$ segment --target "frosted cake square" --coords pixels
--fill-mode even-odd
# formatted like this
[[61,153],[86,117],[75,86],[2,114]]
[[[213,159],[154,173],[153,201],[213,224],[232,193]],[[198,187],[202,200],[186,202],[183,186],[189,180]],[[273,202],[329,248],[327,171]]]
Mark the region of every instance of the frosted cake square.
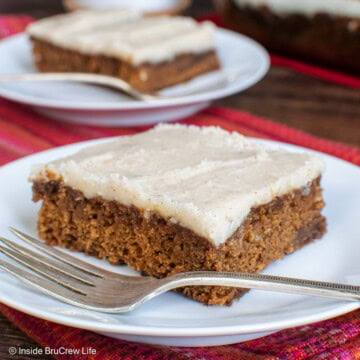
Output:
[[118,77],[128,82],[135,88],[141,91],[150,92],[184,82],[196,76],[219,68],[219,62],[216,54],[214,26],[211,22],[199,23],[189,17],[160,16],[156,17],[143,17],[135,11],[126,9],[96,11],[84,10],[43,19],[31,24],[27,30],[33,44],[34,63],[41,72],[83,72],[96,73]]
[[[126,264],[144,274],[160,278],[184,271],[227,271],[260,272],[269,264],[298,249],[324,234],[326,227],[321,211],[324,205],[320,181],[324,166],[321,158],[305,153],[294,153],[281,150],[274,150],[235,133],[230,133],[215,127],[201,127],[178,125],[160,125],[148,131],[86,148],[71,156],[34,167],[30,179],[33,183],[33,200],[43,202],[38,217],[38,235],[50,245],[57,245],[109,260],[113,264]],[[228,305],[245,290],[218,286],[194,286],[177,289],[183,294],[205,304]]]

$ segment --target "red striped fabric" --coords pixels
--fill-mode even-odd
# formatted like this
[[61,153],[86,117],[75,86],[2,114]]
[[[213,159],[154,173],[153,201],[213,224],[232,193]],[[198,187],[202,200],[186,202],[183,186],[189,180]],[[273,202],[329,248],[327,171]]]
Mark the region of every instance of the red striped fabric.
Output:
[[0,15],[0,39],[4,38],[23,31],[26,26],[34,20],[31,17],[23,15],[20,16],[16,15],[13,16],[9,15]]
[[[360,310],[339,317],[318,323],[282,331],[267,337],[238,344],[206,348],[182,348],[146,345],[108,338],[91,332],[59,325],[30,316],[0,304],[0,311],[12,322],[42,346],[53,350],[90,348],[95,350],[95,354],[66,355],[58,353],[53,357],[63,360],[80,360],[84,359],[103,360],[218,360],[252,359],[257,360],[285,360],[302,359],[325,360],[347,360],[360,359]],[[0,98],[0,165],[26,155],[58,146],[85,140],[134,133],[146,129],[146,127],[128,128],[107,128],[76,125],[58,122],[37,114],[27,107]],[[216,107],[211,107],[194,116],[182,120],[183,123],[204,126],[214,125],[249,136],[286,142],[314,149],[360,165],[360,151],[356,148],[322,139],[247,113]],[[19,30],[31,19],[24,17],[0,17],[0,35],[9,35]]]
[[320,79],[339,84],[350,87],[360,88],[360,78],[354,75],[354,76],[330,69],[324,68],[303,62],[295,59],[291,59],[278,56],[271,54],[271,64],[278,66],[286,67],[291,69]]

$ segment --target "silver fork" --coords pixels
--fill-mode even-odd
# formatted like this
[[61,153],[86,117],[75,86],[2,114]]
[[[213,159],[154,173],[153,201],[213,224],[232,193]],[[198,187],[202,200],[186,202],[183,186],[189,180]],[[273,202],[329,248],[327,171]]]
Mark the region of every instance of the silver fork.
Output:
[[160,96],[140,92],[135,89],[126,82],[119,78],[105,75],[86,73],[26,73],[24,74],[16,74],[12,75],[4,74],[0,75],[0,82],[6,82],[51,81],[60,81],[79,82],[100,85],[107,86],[121,91],[133,98],[138,100],[147,101],[155,100],[160,98]]
[[49,295],[62,301],[82,308],[109,313],[119,313],[131,311],[151,299],[169,290],[184,286],[203,285],[217,285],[235,287],[260,289],[274,291],[333,298],[354,301],[360,300],[360,286],[283,277],[268,275],[228,272],[201,271],[181,273],[162,279],[157,279],[150,277],[143,277],[122,275],[105,270],[89,264],[54,248],[46,245],[42,242],[14,228],[9,229],[19,238],[50,256],[45,256],[20,245],[16,242],[0,237],[0,241],[6,246],[0,245],[0,251],[12,259],[31,270],[31,272],[0,258],[0,268],[6,271]]
[[185,93],[179,93],[171,95],[165,95],[157,92],[151,93],[144,93],[137,90],[124,80],[111,76],[88,73],[72,73],[35,73],[15,74],[11,75],[7,74],[0,74],[0,83],[4,82],[43,81],[63,81],[87,83],[91,84],[107,86],[114,89],[119,90],[137,100],[146,101],[150,101],[164,99],[171,99],[179,97],[192,95],[206,91],[220,89],[230,83],[236,81],[241,74],[241,72],[231,72],[227,73],[223,72],[218,80],[212,84],[207,84],[206,87],[202,87]]

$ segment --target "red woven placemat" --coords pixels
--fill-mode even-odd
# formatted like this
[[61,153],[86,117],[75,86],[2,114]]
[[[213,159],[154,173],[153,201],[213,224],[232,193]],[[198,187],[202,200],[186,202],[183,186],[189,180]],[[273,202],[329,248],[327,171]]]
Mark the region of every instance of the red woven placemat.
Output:
[[[90,332],[55,324],[30,316],[0,304],[0,309],[6,317],[41,345],[54,350],[59,349],[58,354],[53,356],[58,359],[135,360],[157,359],[172,360],[184,360],[257,359],[266,360],[277,359],[281,360],[304,359],[339,359],[343,360],[360,359],[360,310],[342,316],[315,324],[286,330],[263,338],[238,344],[208,348],[181,348],[145,345],[107,338]],[[84,126],[61,123],[36,114],[26,107],[0,98],[0,165],[20,157],[57,146],[85,140],[109,136],[129,134],[144,130],[146,127],[128,128],[107,128]],[[356,148],[318,138],[300,131],[242,112],[221,108],[212,107],[181,122],[203,126],[216,125],[228,130],[237,131],[245,135],[297,144],[330,154],[360,165],[360,151]],[[22,30],[19,21],[23,24],[31,20],[29,18],[7,17],[0,18],[0,34],[11,34],[13,29]],[[68,355],[59,353],[61,349],[82,349],[94,349],[95,354]],[[1,28],[10,24],[13,28],[6,30]]]
[[96,354],[88,355],[54,355],[57,360],[83,360],[87,359],[100,360],[296,360],[354,360],[360,359],[360,311],[350,313],[337,318],[305,326],[281,331],[275,334],[262,338],[242,343],[222,346],[197,348],[183,348],[141,344],[109,338],[87,331],[55,324],[47,321],[38,319],[0,304],[0,309],[5,316],[33,339],[44,347],[50,349],[93,349]]
[[0,15],[0,39],[4,38],[17,33],[24,31],[24,30],[28,24],[30,24],[33,20],[31,17],[23,15],[17,16],[19,15]]

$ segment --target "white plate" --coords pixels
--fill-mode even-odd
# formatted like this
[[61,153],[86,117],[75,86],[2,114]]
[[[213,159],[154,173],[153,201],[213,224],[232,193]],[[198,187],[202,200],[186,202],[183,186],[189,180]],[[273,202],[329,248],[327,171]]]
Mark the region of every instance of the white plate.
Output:
[[[269,58],[267,53],[259,44],[244,36],[219,28],[216,33],[217,49],[221,63],[221,70],[200,76],[186,83],[163,90],[164,94],[184,95],[171,99],[162,99],[149,102],[137,101],[115,91],[104,88],[82,84],[54,82],[43,83],[35,82],[0,83],[0,95],[11,100],[34,106],[35,110],[53,118],[76,123],[82,123],[107,126],[121,126],[150,124],[162,121],[176,120],[190,115],[209,105],[211,101],[239,92],[254,84],[264,76],[269,67]],[[31,45],[27,35],[21,34],[9,38],[0,42],[0,74],[13,74],[32,73],[36,71],[32,64]],[[235,80],[224,87],[216,90],[205,90],[225,74],[234,74]],[[201,89],[200,93],[189,95],[185,94]]]
[[[270,332],[333,317],[358,308],[358,303],[253,290],[229,307],[207,307],[174,293],[168,293],[150,301],[140,308],[130,313],[113,315],[83,310],[51,298],[27,286],[8,274],[0,272],[0,301],[22,311],[54,322],[91,330],[123,339],[160,344],[183,346],[218,345],[237,342],[260,336]],[[336,158],[321,154],[327,163],[327,170],[323,178],[324,195],[327,204],[324,213],[328,220],[328,233],[321,239],[269,266],[265,273],[330,281],[359,282],[360,266],[359,258],[360,244],[359,212],[360,196],[359,188],[360,178],[360,170],[355,166]],[[39,204],[32,203],[30,185],[27,180],[31,164],[48,161],[71,153],[97,140],[58,148],[21,159],[0,168],[0,235],[15,239],[6,228],[10,225],[35,235],[35,225]],[[104,268],[123,273],[135,273],[124,266],[111,266],[106,262],[71,252],[71,254]],[[295,151],[303,151],[304,149],[280,143],[266,142]]]
[[129,7],[133,8],[142,13],[161,13],[170,11],[176,9],[182,8],[183,1],[175,0],[135,0],[137,1],[129,0],[104,0],[100,1],[96,0],[65,0],[64,3],[69,5],[68,7],[70,10],[87,8],[94,9],[111,9]]

